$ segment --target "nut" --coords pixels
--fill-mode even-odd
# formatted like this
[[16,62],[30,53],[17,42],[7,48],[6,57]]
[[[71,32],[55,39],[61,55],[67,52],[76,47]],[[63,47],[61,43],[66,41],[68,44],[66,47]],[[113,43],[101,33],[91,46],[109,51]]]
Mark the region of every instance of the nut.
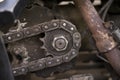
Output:
[[57,36],[59,37],[55,37],[53,41],[52,45],[57,51],[61,51],[66,50],[66,49],[68,45],[68,40],[63,36]]

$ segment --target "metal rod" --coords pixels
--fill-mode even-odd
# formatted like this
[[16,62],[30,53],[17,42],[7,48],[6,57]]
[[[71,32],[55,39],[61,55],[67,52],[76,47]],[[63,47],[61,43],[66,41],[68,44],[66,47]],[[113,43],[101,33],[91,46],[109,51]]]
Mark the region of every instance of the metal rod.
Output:
[[74,0],[75,4],[78,8],[84,19],[90,30],[93,35],[94,40],[95,38],[96,46],[100,52],[108,52],[106,53],[105,54],[105,55],[109,61],[109,62],[112,66],[118,73],[120,76],[120,61],[119,63],[120,59],[120,52],[116,47],[115,49],[116,45],[116,44],[112,37],[112,36],[109,35],[109,31],[106,29],[105,28],[103,24],[103,22],[99,16],[97,12],[92,4],[90,0]]

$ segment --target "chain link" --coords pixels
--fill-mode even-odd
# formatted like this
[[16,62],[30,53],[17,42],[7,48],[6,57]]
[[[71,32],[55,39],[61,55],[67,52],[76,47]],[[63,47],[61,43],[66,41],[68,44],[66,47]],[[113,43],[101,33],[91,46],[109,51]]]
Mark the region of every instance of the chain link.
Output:
[[5,43],[11,43],[17,41],[18,41],[25,38],[30,37],[37,35],[39,35],[41,33],[46,32],[57,29],[61,28],[69,32],[70,32],[71,36],[72,34],[73,40],[73,45],[74,45],[71,50],[67,53],[61,56],[54,56],[53,58],[49,57],[46,57],[38,60],[32,61],[26,64],[19,65],[18,67],[14,67],[12,68],[13,70],[13,74],[16,76],[24,74],[27,74],[27,72],[31,72],[44,69],[44,68],[51,67],[61,64],[65,62],[69,62],[70,61],[78,55],[81,39],[80,33],[79,33],[74,25],[69,22],[65,20],[52,20],[52,21],[39,24],[32,27],[25,28],[19,31],[10,32],[6,34],[3,35],[3,40],[4,38]]

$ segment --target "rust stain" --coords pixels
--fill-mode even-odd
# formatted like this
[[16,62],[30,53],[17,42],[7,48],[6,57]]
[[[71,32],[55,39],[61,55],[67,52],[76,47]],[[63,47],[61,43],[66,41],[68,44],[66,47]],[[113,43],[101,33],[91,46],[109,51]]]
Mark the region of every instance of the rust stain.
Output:
[[116,47],[117,44],[116,43],[112,37],[111,35],[110,37],[108,30],[107,31],[104,25],[103,26],[103,21],[102,21],[94,7],[90,1],[91,0],[74,0],[75,4],[78,8],[80,12],[81,14],[82,12],[83,17],[85,20],[89,28],[93,35],[94,40],[95,38],[97,48],[98,48],[100,52],[107,52],[105,55],[107,59],[108,59],[110,63],[119,75],[120,75],[120,65],[118,65],[120,60],[120,50],[117,48]]

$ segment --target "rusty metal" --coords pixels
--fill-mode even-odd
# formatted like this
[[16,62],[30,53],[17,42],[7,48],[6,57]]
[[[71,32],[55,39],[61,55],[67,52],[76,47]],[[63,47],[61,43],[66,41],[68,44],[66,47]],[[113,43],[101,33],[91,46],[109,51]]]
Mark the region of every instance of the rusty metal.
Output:
[[[71,23],[67,21],[62,19],[57,19],[59,20],[54,20],[47,22],[42,23],[31,27],[24,28],[19,31],[8,32],[7,34],[2,35],[3,38],[6,43],[9,43],[9,49],[8,49],[11,54],[15,55],[15,58],[18,54],[22,59],[23,60],[16,59],[20,62],[16,62],[18,63],[12,65],[13,74],[16,76],[24,74],[27,74],[27,72],[31,72],[41,70],[45,68],[53,67],[61,64],[67,62],[69,62],[78,55],[80,46],[81,46],[81,36],[79,32],[77,30],[75,26]],[[53,46],[53,42],[56,45],[55,41],[54,40],[55,38],[62,39],[66,39],[67,43],[65,41],[65,43],[70,46],[65,46],[65,50],[64,51],[64,46],[59,50],[57,50],[60,46],[60,49],[64,42],[62,44],[61,42],[60,40],[60,45],[56,46],[59,47],[56,49],[57,48]],[[44,32],[45,36],[41,38],[39,34],[43,32]],[[38,42],[41,41],[43,42],[43,45],[41,45],[35,42]],[[17,37],[18,33],[20,34],[24,34],[22,36],[18,36]],[[34,36],[36,36],[37,40],[32,38]],[[60,36],[64,36],[64,38],[57,38]],[[43,48],[46,51],[42,51]],[[13,43],[14,41],[14,45]]]
[[83,17],[85,20],[90,30],[91,31],[96,42],[96,45],[99,51],[102,52],[106,52],[105,56],[106,56],[112,66],[118,73],[120,76],[120,67],[119,63],[120,59],[120,53],[119,55],[120,51],[116,48],[115,49],[116,45],[116,44],[112,37],[112,36],[109,35],[109,31],[104,28],[103,22],[100,18],[97,12],[90,1],[91,0],[74,0],[75,3],[81,13],[82,13]]
[[74,75],[72,76],[68,79],[60,79],[63,80],[94,80],[93,76],[90,74],[77,74],[79,75]]

